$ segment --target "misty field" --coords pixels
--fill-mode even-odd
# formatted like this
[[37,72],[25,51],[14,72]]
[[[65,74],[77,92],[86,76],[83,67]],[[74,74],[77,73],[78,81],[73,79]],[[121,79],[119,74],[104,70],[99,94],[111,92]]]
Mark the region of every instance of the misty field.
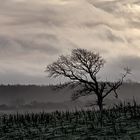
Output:
[[98,111],[90,110],[83,110],[71,112],[67,111],[63,112],[55,111],[57,112],[47,113],[43,112],[37,113],[16,114],[2,115],[0,117],[0,140],[67,140],[122,140],[140,140],[140,107],[134,103],[133,105],[129,104],[119,104],[112,108],[103,111],[103,120],[101,125],[100,113]]

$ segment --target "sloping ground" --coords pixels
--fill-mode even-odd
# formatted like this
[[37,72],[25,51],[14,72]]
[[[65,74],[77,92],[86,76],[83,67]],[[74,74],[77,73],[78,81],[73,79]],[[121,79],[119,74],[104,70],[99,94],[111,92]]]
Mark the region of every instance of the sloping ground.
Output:
[[103,115],[103,121],[101,121],[100,114],[99,112],[91,110],[86,111],[80,110],[82,111],[68,112],[58,112],[58,111],[51,113],[43,113],[33,114],[35,113],[28,114],[2,115],[0,118],[0,139],[3,140],[7,140],[5,139],[12,140],[20,140],[18,139],[27,140],[33,140],[31,139],[38,140],[81,140],[139,140],[140,138],[140,107],[135,104],[132,107],[129,103],[127,106],[120,105],[115,108],[107,110],[104,110]]

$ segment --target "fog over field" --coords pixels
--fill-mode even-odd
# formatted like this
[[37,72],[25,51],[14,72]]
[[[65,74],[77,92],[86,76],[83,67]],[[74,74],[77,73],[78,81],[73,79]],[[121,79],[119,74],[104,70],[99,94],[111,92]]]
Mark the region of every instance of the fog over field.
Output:
[[[21,85],[5,86],[1,85],[0,88],[0,110],[7,110],[23,109],[27,110],[36,109],[45,109],[49,111],[49,110],[64,109],[70,109],[81,108],[86,107],[89,102],[91,103],[95,103],[96,99],[96,97],[91,98],[91,96],[82,98],[77,99],[79,100],[73,101],[71,100],[71,96],[73,92],[73,89],[69,86],[66,87],[62,89],[57,89],[53,86],[39,86],[31,85],[25,86]],[[118,91],[119,98],[117,99],[115,98],[113,94],[112,95],[107,97],[104,102],[108,107],[112,107],[112,105],[117,104],[121,102],[131,102],[135,99],[139,105],[140,101],[140,97],[139,93],[140,89],[140,84],[136,83],[125,83]],[[8,106],[14,108],[6,108],[3,104]]]

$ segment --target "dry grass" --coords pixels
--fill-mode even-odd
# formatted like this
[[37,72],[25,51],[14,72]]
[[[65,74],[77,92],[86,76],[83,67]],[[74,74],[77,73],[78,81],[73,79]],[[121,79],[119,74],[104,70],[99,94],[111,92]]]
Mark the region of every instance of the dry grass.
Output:
[[103,122],[101,127],[100,113],[98,111],[90,110],[83,110],[71,112],[68,111],[64,112],[60,112],[58,111],[50,113],[41,112],[39,113],[14,114],[8,115],[2,115],[0,118],[0,140],[67,140],[122,140],[140,140],[140,107],[134,101],[133,105],[128,103],[128,104],[122,104],[117,105],[113,108],[104,110],[103,113]]

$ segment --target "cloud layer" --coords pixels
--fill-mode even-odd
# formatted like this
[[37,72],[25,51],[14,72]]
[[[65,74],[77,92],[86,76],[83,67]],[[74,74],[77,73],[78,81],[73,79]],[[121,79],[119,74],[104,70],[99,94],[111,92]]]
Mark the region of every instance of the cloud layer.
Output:
[[[72,48],[79,47],[97,51],[106,59],[107,63],[103,75],[107,75],[111,73],[113,79],[116,72],[119,73],[123,66],[130,66],[135,73],[133,77],[135,80],[140,81],[140,76],[138,73],[139,69],[138,65],[140,58],[140,1],[138,0],[118,0],[5,0],[4,2],[1,0],[0,11],[0,71],[1,83],[29,83],[46,84],[51,82],[45,76],[44,70],[46,65],[54,61],[61,54],[69,53]],[[114,72],[115,67],[117,71]]]

